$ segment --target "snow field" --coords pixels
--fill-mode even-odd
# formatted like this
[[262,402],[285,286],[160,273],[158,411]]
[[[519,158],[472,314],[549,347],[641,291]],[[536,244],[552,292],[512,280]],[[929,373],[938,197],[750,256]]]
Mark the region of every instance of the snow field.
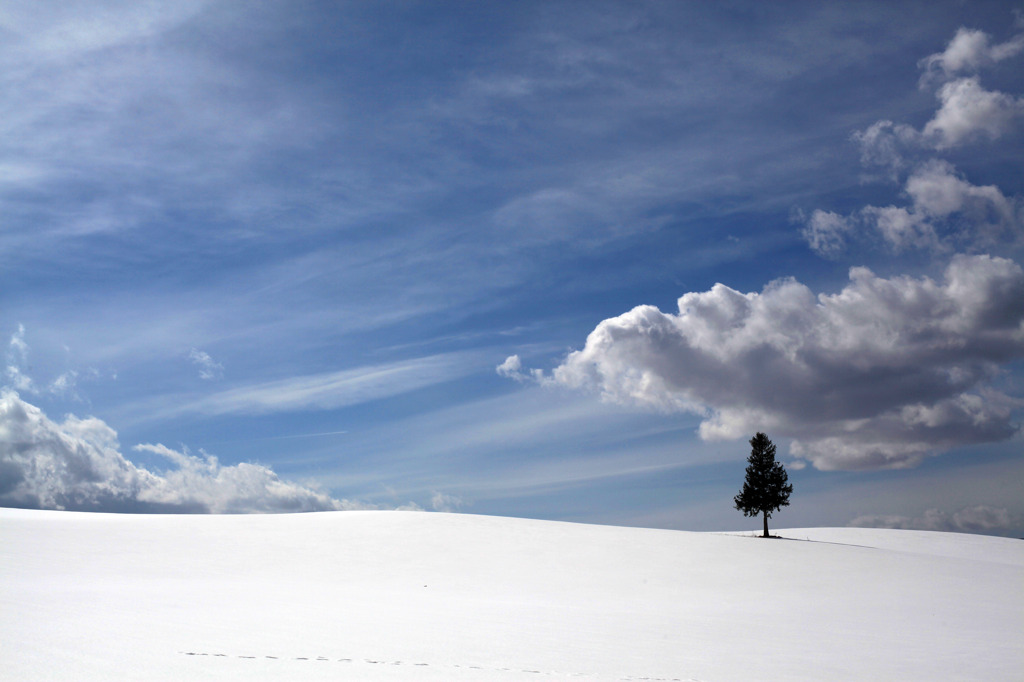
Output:
[[411,512],[347,512],[253,516],[112,515],[1,509],[0,519],[0,680],[194,679],[527,680],[1017,680],[1024,664],[1024,541],[943,533],[862,529],[800,529],[778,532],[789,540],[761,540],[741,534],[690,533],[465,515]]

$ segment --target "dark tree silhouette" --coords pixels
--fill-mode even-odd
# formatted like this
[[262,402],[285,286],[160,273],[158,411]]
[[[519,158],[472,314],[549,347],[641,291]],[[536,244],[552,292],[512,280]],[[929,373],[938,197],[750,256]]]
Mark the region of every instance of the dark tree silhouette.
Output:
[[764,433],[758,432],[749,442],[751,446],[751,452],[746,470],[746,477],[741,492],[734,497],[735,508],[743,512],[745,516],[755,517],[759,514],[763,515],[764,526],[763,537],[769,537],[768,520],[774,511],[789,505],[789,497],[792,492],[792,485],[788,483],[788,476],[782,464],[775,460],[776,447]]

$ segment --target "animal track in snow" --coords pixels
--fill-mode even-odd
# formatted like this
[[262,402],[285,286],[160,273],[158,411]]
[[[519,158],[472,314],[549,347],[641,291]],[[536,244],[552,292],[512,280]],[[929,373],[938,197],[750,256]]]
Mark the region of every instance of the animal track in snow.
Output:
[[[587,673],[552,670],[529,669],[525,668],[516,670],[506,667],[490,667],[475,665],[445,664],[432,664],[424,662],[416,662],[408,665],[420,667],[430,667],[499,672],[516,674],[517,673],[543,676],[600,678],[601,676]],[[614,678],[623,682],[701,682],[695,678],[661,677],[627,676]],[[339,663],[358,664],[355,659],[346,657],[332,659],[319,654],[314,658],[307,656],[297,656],[284,660],[328,662],[335,660]],[[387,665],[398,666],[405,665],[404,661],[396,660],[392,661],[364,658],[360,662],[370,665]],[[203,652],[184,651],[178,653],[188,656],[202,656],[229,657],[228,654],[219,653],[211,654]],[[254,660],[259,657],[255,655],[239,655],[233,656],[238,659]],[[278,661],[282,657],[271,655],[264,655],[263,659]]]

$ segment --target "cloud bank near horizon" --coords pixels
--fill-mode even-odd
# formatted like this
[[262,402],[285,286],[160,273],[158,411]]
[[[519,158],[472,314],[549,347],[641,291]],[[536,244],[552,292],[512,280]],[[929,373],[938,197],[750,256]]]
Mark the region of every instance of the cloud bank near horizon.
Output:
[[282,480],[269,467],[245,462],[227,467],[209,454],[192,455],[186,448],[179,452],[160,444],[140,444],[133,449],[159,455],[172,465],[160,474],[135,465],[121,454],[116,432],[102,420],[92,417],[82,419],[69,414],[60,424],[48,418],[39,408],[21,399],[17,393],[8,389],[0,393],[0,506],[87,511],[205,513],[252,513],[322,511],[367,508],[359,502],[338,500],[317,489]]
[[[4,381],[0,383],[0,506],[81,511],[191,513],[263,513],[377,509],[456,512],[468,503],[461,497],[433,489],[423,506],[412,501],[377,504],[351,499],[336,499],[317,487],[281,480],[269,466],[245,462],[227,466],[201,449],[196,455],[183,446],[178,451],[159,443],[138,443],[131,450],[156,456],[168,464],[157,471],[138,466],[122,453],[115,430],[99,418],[68,415],[60,422],[52,420],[40,408],[23,399],[56,396],[81,400],[74,389],[79,372],[71,369],[47,384],[38,382],[28,374],[30,349],[24,325],[19,324],[8,343]],[[310,408],[323,409],[384,398],[466,373],[467,352],[445,354],[348,370],[293,377],[284,380],[237,386],[193,400],[187,407],[163,408],[170,411],[195,411],[208,414],[262,413]],[[223,366],[205,352],[193,347],[187,356],[199,369],[199,379],[210,381],[223,377]]]
[[922,516],[912,517],[897,515],[863,515],[852,520],[849,525],[853,527],[897,529],[989,534],[1004,532],[1020,524],[1020,519],[1006,509],[982,505],[973,505],[950,514],[934,508],[926,510]]

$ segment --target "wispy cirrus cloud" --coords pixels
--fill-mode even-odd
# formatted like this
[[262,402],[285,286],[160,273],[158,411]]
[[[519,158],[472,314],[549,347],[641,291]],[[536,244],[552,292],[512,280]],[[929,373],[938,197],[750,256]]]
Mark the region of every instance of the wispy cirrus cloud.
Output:
[[6,364],[0,385],[17,391],[34,395],[46,394],[78,400],[82,399],[77,390],[79,380],[84,378],[95,379],[101,374],[94,368],[80,370],[68,368],[46,384],[39,382],[28,372],[31,364],[29,360],[30,348],[26,340],[26,327],[19,323],[15,331],[10,338],[6,355]]
[[466,504],[464,500],[458,496],[435,491],[431,498],[431,506],[434,511],[451,513],[457,511]]
[[188,355],[189,360],[199,368],[199,375],[201,379],[208,380],[219,379],[223,377],[223,365],[215,361],[208,353],[199,350],[193,347],[190,351]]
[[19,324],[9,341],[6,356],[5,376],[8,384],[16,390],[31,392],[35,391],[34,381],[24,372],[28,362],[28,355],[29,349],[24,337],[25,333],[24,325]]
[[[7,172],[0,174],[0,193],[7,207],[7,227],[0,241],[0,258],[10,259],[13,252],[35,257],[54,254],[53,241],[125,240],[121,247],[128,250],[139,234],[147,234],[149,243],[171,249],[182,234],[195,228],[174,221],[172,216],[190,213],[192,226],[214,221],[246,221],[249,236],[270,230],[274,217],[296,205],[298,190],[283,180],[257,177],[251,167],[272,154],[296,150],[298,134],[315,136],[325,128],[295,97],[284,103],[280,90],[255,104],[240,92],[257,86],[251,70],[214,57],[197,42],[179,40],[179,32],[197,20],[212,31],[220,30],[220,2],[188,1],[169,3],[100,2],[82,6],[60,2],[20,3],[0,9],[0,24],[6,37],[0,51],[0,84],[7,95],[0,104],[0,131]],[[258,21],[250,15],[236,17],[232,24],[256,28]],[[199,227],[205,238],[223,238]],[[275,86],[262,81],[264,90]]]
[[386,484],[400,489],[402,498],[424,499],[440,489],[475,506],[527,513],[530,505],[548,506],[556,514],[562,500],[592,485],[629,488],[656,480],[663,474],[715,460],[704,447],[680,447],[679,438],[693,440],[694,419],[622,409],[563,391],[524,386],[523,390],[444,406],[390,422],[351,429],[344,439],[345,460],[336,459],[336,449],[325,444],[315,461],[326,484],[346,487],[362,499],[377,501],[395,499],[379,493]]
[[0,12],[0,24],[13,38],[12,42],[16,49],[33,54],[38,58],[59,60],[137,41],[181,25],[211,3],[207,0],[185,0],[173,3],[150,3],[142,4],[117,0],[103,0],[84,6],[48,0],[39,2],[7,4]]
[[176,413],[199,413],[209,415],[242,414],[261,414],[308,409],[334,409],[390,397],[446,381],[454,380],[476,370],[475,353],[450,353],[318,374],[301,376],[240,386],[190,401],[169,411]]

